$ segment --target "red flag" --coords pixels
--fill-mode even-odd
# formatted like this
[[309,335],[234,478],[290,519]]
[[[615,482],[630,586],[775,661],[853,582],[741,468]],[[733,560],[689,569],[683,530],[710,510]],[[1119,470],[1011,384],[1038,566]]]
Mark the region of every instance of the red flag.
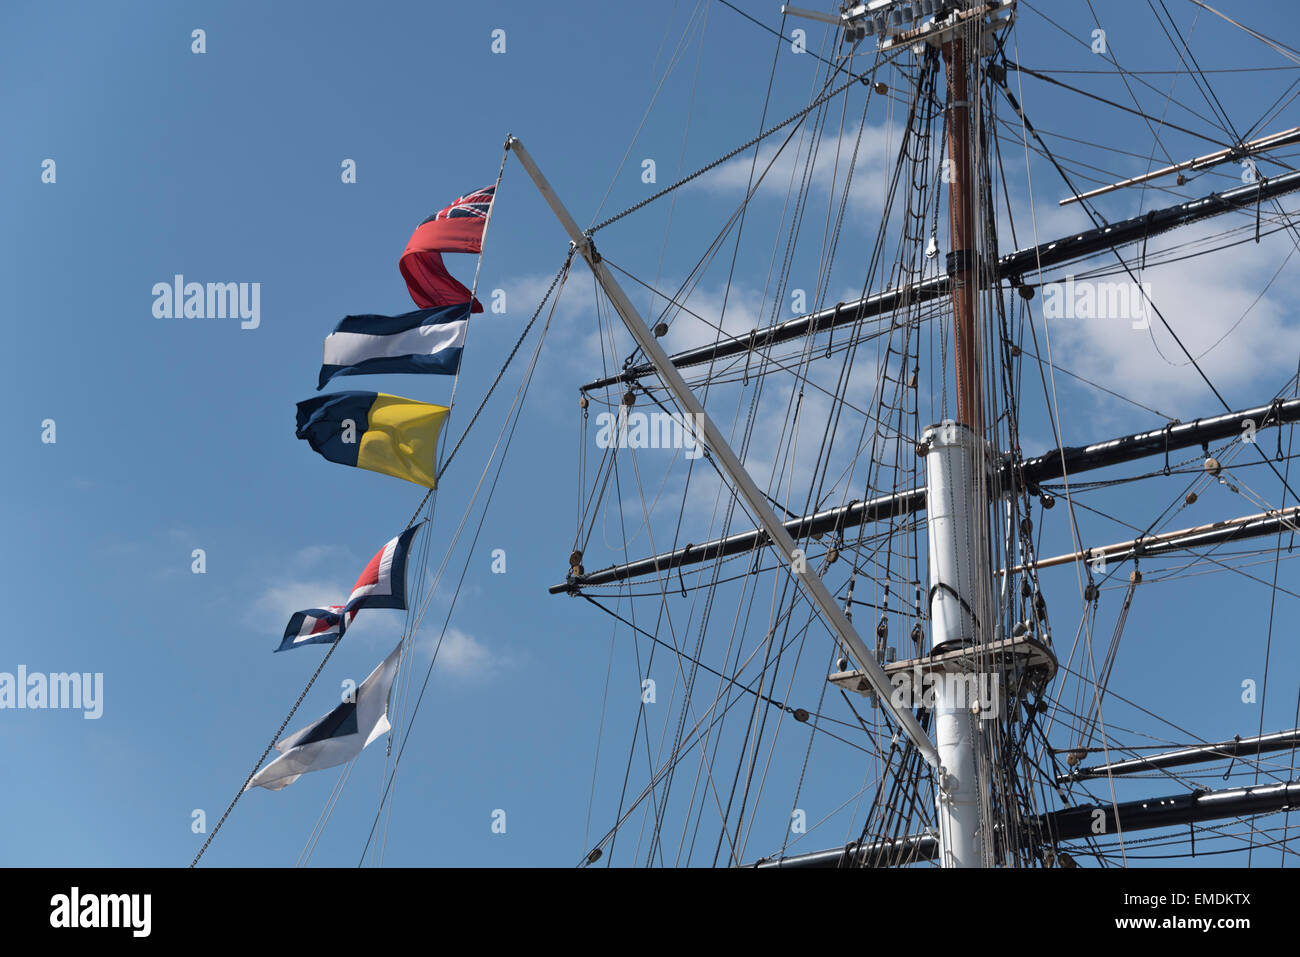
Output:
[[[495,185],[477,190],[459,198],[450,205],[427,219],[417,227],[401,257],[399,267],[415,305],[424,308],[436,308],[468,302],[472,292],[448,273],[441,254],[447,252],[480,253],[482,246],[482,237],[495,191]],[[472,306],[472,312],[483,312],[483,306],[476,299]]]

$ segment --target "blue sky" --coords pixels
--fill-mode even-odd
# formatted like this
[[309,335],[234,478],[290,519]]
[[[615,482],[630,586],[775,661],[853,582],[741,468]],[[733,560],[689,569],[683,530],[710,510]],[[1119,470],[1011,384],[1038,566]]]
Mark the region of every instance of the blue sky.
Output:
[[[0,670],[103,672],[104,717],[53,711],[0,711],[0,744],[12,773],[1,803],[0,863],[182,866],[199,847],[192,811],[214,823],[318,663],[321,648],[272,655],[289,610],[341,598],[371,554],[404,526],[422,495],[413,485],[324,462],[293,436],[293,403],[313,394],[322,338],[344,314],[410,309],[396,261],[414,225],[461,193],[493,181],[507,132],[520,136],[584,225],[646,197],[640,161],[655,158],[661,185],[746,141],[757,131],[776,39],[722,4],[709,5],[700,56],[698,18],[624,165],[620,166],[694,5],[230,3],[220,4],[8,3],[0,14],[0,200],[11,228],[0,233],[0,291],[10,336],[3,367],[12,443],[3,479],[8,622]],[[386,865],[569,865],[613,823],[641,680],[630,638],[585,604],[545,593],[566,571],[579,495],[577,386],[600,374],[589,275],[577,265],[547,340],[476,550],[467,556],[476,514],[426,615],[421,641],[436,640],[463,562],[470,568],[398,777]],[[1240,702],[1240,681],[1263,676],[1268,589],[1229,573],[1164,585],[1134,605],[1113,688],[1209,739],[1254,732],[1260,708]],[[1156,302],[1199,354],[1246,312],[1241,328],[1205,356],[1205,367],[1234,409],[1269,400],[1295,370],[1294,274],[1285,237],[1152,272]],[[504,289],[508,311],[475,320],[449,432],[458,438],[566,252],[565,238],[517,164],[509,163],[483,259],[479,295]],[[610,260],[673,289],[735,207],[745,158],[599,235]],[[1190,370],[1165,364],[1148,342],[1062,327],[1057,363],[1185,420],[1223,410]],[[204,858],[209,865],[293,865],[339,776],[327,770],[278,793],[246,794]],[[1146,125],[1026,77],[1011,85],[1063,153],[1097,163],[1096,142],[1150,154]],[[437,567],[497,438],[533,343],[530,339],[443,481],[431,529],[430,572]],[[384,749],[376,744],[359,759],[311,863],[350,866],[359,860],[383,785]],[[155,319],[151,288],[178,273],[195,282],[261,282],[261,321]],[[1074,39],[1031,10],[1022,10],[1016,58],[1040,69],[1097,68],[1086,9],[1039,1]],[[401,615],[373,612],[353,628],[289,729],[329,711],[343,679],[361,680],[401,636]],[[1058,377],[1067,444],[1161,425],[1153,414]],[[1190,5],[1169,4],[1204,68],[1295,66]],[[759,197],[736,275],[736,323],[747,329],[760,312],[781,191]],[[1096,2],[1114,56],[1127,67],[1178,65],[1149,13]],[[1293,727],[1297,658],[1289,643],[1295,598],[1278,597],[1264,731]],[[879,182],[865,175],[828,288],[830,304],[861,287]],[[857,751],[815,750],[805,797],[810,820],[823,819],[862,785]],[[1233,123],[1252,125],[1297,76],[1293,70],[1209,76]],[[1078,212],[1055,209],[1063,189],[1045,162],[1031,163],[1038,234],[1046,240],[1087,224]],[[782,47],[768,121],[806,105],[818,65]],[[1124,485],[1085,501],[1139,522],[1180,493],[1167,485],[1151,492]],[[340,384],[445,403],[451,379],[374,376]],[[1259,510],[1240,496],[1217,488],[1172,528]],[[898,106],[868,110],[868,170],[883,169]],[[748,857],[779,846],[789,801],[763,804]],[[1284,32],[1289,5],[1222,1],[1226,13]],[[1127,192],[1099,204],[1114,219],[1173,201],[1168,194]],[[1051,434],[1040,395],[1021,432],[1027,452],[1046,451]],[[1007,151],[1017,166],[1018,245],[1032,242],[1023,154]],[[807,738],[786,731],[773,776],[798,773]],[[1075,574],[1045,577],[1053,607],[1079,603]],[[1201,175],[1179,195],[1193,196],[1241,182],[1234,171]],[[1171,132],[1163,142],[1175,160],[1209,151],[1204,141]],[[1060,78],[1122,100],[1123,83],[1089,74]],[[800,848],[838,845],[850,819],[842,814]],[[1102,166],[1126,176],[1147,168],[1141,157],[1112,155]],[[601,710],[607,708],[591,825],[587,820]],[[1088,526],[1096,544],[1131,537],[1112,523]],[[755,19],[779,27],[779,3],[745,5]],[[1175,94],[1204,115],[1210,110],[1184,76]],[[816,273],[817,242],[796,254],[793,270]],[[700,297],[716,302],[726,265],[711,270]],[[1056,525],[1042,551],[1067,551],[1068,527]],[[1239,476],[1275,505],[1277,481]],[[1096,630],[1109,636],[1117,603],[1111,591]],[[649,457],[650,485],[681,468]],[[468,284],[474,260],[457,255],[448,265]],[[1172,109],[1168,120],[1204,131],[1204,120]],[[493,548],[506,550],[507,574],[490,573]],[[1288,108],[1258,133],[1296,125]],[[191,30],[206,31],[206,54],[191,53]],[[357,183],[339,181],[343,160],[356,160]],[[43,420],[56,421],[57,443],[40,442]],[[491,832],[493,810],[507,811],[506,834]],[[195,548],[206,551],[206,574],[190,572]],[[45,158],[56,160],[57,182],[40,181]],[[491,53],[494,29],[505,29],[506,53]],[[1159,110],[1158,95],[1140,88],[1143,108]]]

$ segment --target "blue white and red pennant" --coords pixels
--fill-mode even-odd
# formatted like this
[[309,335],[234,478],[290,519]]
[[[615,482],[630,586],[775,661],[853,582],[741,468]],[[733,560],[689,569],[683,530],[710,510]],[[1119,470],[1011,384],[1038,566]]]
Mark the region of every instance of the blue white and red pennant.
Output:
[[290,619],[277,652],[309,644],[333,643],[343,636],[358,611],[364,608],[388,608],[401,610],[406,608],[406,566],[411,542],[423,522],[409,528],[389,542],[375,554],[357,580],[346,603],[296,612]]

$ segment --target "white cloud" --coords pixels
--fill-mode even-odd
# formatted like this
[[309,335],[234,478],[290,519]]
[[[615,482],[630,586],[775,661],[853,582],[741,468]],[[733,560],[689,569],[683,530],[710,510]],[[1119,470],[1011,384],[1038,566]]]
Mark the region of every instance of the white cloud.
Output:
[[285,582],[268,588],[251,604],[247,618],[249,624],[261,631],[282,634],[284,627],[291,615],[298,611],[342,602],[346,596],[346,587],[335,581],[302,580]]
[[[1209,378],[1233,408],[1265,400],[1295,369],[1296,324],[1290,321],[1290,303],[1300,289],[1294,279],[1294,257],[1259,302],[1252,306],[1294,246],[1285,232],[1204,255],[1160,265],[1156,262],[1164,250],[1180,256],[1223,242],[1223,230],[1253,224],[1253,217],[1231,214],[1152,237],[1146,245],[1147,269],[1141,269],[1142,247],[1130,245],[1120,251],[1138,281],[1149,283],[1151,300]],[[1041,289],[1031,304],[1044,359],[1050,337],[1052,362],[1142,404],[1185,419],[1224,410],[1156,314],[1149,315],[1151,330],[1132,329],[1132,323],[1121,319],[1053,319],[1043,331]],[[1012,196],[1019,248],[1027,248],[1094,227],[1079,205],[1057,206],[1063,191],[1058,179],[1036,177],[1032,210],[1025,189]],[[1094,435],[1097,426],[1140,427],[1151,418],[1118,399],[1092,389],[1095,407],[1084,435],[1065,435],[1066,443]],[[1066,274],[1102,269],[1118,272],[1097,281],[1127,283],[1133,281],[1110,254],[1050,271],[1043,280],[1062,280]],[[1131,191],[1121,191],[1102,203],[1107,220],[1116,223],[1134,214],[1138,197]],[[1005,253],[1012,247],[1009,224],[1002,215],[999,227]],[[1146,197],[1147,208],[1173,204],[1174,198]],[[1079,385],[1074,379],[1057,377],[1057,385]],[[1028,273],[1026,282],[1038,282],[1040,277]],[[1008,167],[1008,175],[1025,175]]]
[[[1267,401],[1273,388],[1294,371],[1296,326],[1288,317],[1297,287],[1285,269],[1266,295],[1256,300],[1290,250],[1288,240],[1234,247],[1207,256],[1133,272],[1139,280],[1150,284],[1150,298],[1183,344],[1231,406]],[[1131,322],[1114,319],[1048,319],[1055,362],[1102,385],[1174,416],[1209,415],[1223,410],[1159,317],[1150,315],[1150,330],[1133,329]],[[1179,232],[1176,242],[1188,242],[1210,234],[1215,228],[1206,226],[1194,233]],[[1122,273],[1105,281],[1130,283]],[[1041,316],[1042,299],[1038,299],[1035,311]]]
[[266,585],[257,597],[247,604],[245,623],[260,633],[281,634],[290,616],[298,611],[343,603],[360,568],[350,548],[333,544],[306,545],[279,559],[276,571],[265,576]]
[[812,189],[823,196],[841,193],[852,166],[852,182],[849,193],[850,206],[858,211],[879,210],[883,204],[889,178],[901,139],[901,130],[894,124],[886,122],[877,126],[867,125],[858,141],[859,128],[847,130],[837,137],[824,134],[816,143],[815,153],[810,157],[807,138],[799,133],[782,149],[783,136],[775,136],[758,148],[757,164],[751,151],[736,157],[699,179],[700,188],[719,194],[743,194],[752,181],[767,170],[755,198],[779,198],[797,193],[805,175],[809,175]]
[[299,549],[293,557],[292,561],[295,567],[304,568],[310,568],[332,559],[336,561],[348,558],[351,554],[349,549],[339,545],[330,545],[318,544],[316,545],[309,545]]
[[492,652],[481,642],[457,628],[448,626],[439,646],[437,632],[429,634],[420,644],[421,649],[430,656],[437,647],[436,670],[458,678],[484,677],[489,667],[496,669],[509,665],[510,659]]

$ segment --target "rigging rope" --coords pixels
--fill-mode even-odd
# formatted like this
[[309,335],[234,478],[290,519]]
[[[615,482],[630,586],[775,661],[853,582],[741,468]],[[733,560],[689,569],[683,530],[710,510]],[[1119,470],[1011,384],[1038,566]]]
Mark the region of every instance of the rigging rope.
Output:
[[[272,750],[340,643],[336,640],[331,645],[276,732],[246,778],[244,783],[209,834],[189,866],[194,868],[208,848],[260,767]],[[573,253],[571,248],[565,261],[505,362],[453,450],[446,457],[438,473],[439,478],[464,441],[521,345],[561,277],[567,272]],[[434,490],[427,492],[406,526],[408,528],[413,524]]]
[[802,118],[857,83],[864,83],[878,68],[892,58],[886,58],[875,65],[869,73],[854,74],[850,80],[820,96],[809,105],[759,134],[745,143],[643,200],[590,228],[586,233],[590,235],[626,217],[701,176],[757,144],[772,134]]

